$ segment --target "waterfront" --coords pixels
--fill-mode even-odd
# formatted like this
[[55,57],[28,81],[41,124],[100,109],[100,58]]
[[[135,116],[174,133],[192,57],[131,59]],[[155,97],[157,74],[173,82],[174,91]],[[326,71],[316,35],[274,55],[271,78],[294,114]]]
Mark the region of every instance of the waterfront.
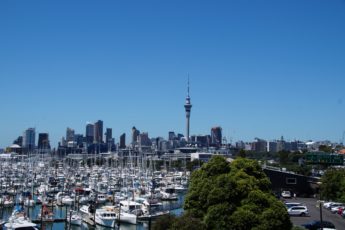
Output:
[[[83,222],[81,226],[70,225],[64,221],[64,222],[53,223],[47,222],[43,224],[43,228],[41,229],[61,230],[66,229],[79,230],[94,229],[105,230],[109,230],[110,228],[97,225],[98,226],[93,226]],[[135,225],[131,224],[123,223],[120,224],[120,229],[127,230],[141,230],[148,229],[148,223],[147,221],[145,222],[139,222]],[[54,215],[55,213],[54,218],[65,219],[66,217],[66,207],[56,207],[55,210]],[[13,208],[5,208],[0,212],[1,215],[1,219],[6,220],[8,219],[13,211]],[[37,219],[40,210],[40,206],[36,206],[38,207],[30,208],[29,210],[30,216],[31,214],[32,219]],[[171,214],[179,216],[183,211],[182,207],[178,209],[171,210]],[[182,195],[179,199],[178,203],[182,202],[183,197]],[[115,225],[116,229],[118,229],[117,224]],[[171,205],[167,203],[166,205]]]
[[[49,157],[44,159],[40,156],[22,157],[15,157],[1,160],[0,165],[1,169],[0,180],[1,200],[0,204],[1,208],[0,217],[3,222],[8,222],[14,210],[18,210],[31,220],[41,226],[41,214],[49,209],[51,214],[50,218],[43,221],[43,229],[91,229],[95,228],[91,211],[90,208],[93,204],[96,212],[111,206],[113,210],[115,217],[110,227],[118,227],[120,213],[132,216],[135,224],[129,224],[125,218],[120,220],[120,229],[148,229],[148,219],[169,213],[179,215],[182,211],[184,195],[187,190],[188,175],[183,172],[162,170],[153,172],[149,167],[145,167],[150,160],[143,155],[134,160],[129,156],[120,158],[108,155],[106,159],[99,156],[83,162],[65,158],[57,160]],[[72,210],[76,210],[78,215],[84,220],[80,226],[71,226],[66,221],[66,215]],[[88,207],[86,215],[80,211],[83,205]],[[129,208],[130,201],[136,204],[135,209]],[[101,229],[105,228],[99,226],[96,218],[96,228]],[[124,207],[128,203],[128,207]]]

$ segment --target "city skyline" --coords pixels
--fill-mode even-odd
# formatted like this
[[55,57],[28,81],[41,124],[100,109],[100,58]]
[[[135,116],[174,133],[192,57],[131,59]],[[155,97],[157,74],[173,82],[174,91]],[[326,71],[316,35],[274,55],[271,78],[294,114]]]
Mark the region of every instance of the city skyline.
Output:
[[345,129],[345,97],[343,91],[345,67],[345,33],[343,29],[345,1],[268,1],[236,2],[178,1],[167,3],[156,1],[123,3],[105,2],[101,4],[89,1],[29,2],[0,1],[0,63],[1,106],[2,116],[0,123],[0,148],[8,146],[28,128],[35,128],[36,133],[49,133],[50,145],[55,146],[69,127],[84,135],[87,122],[104,120],[104,128],[111,128],[117,143],[124,132],[129,140],[133,125],[153,137],[160,136],[167,137],[169,131],[185,134],[186,118],[184,107],[188,74],[190,79],[193,109],[190,121],[190,135],[208,134],[211,127],[221,126],[225,137],[234,140],[252,140],[256,137],[272,140],[283,136],[288,140],[328,140],[339,142]]

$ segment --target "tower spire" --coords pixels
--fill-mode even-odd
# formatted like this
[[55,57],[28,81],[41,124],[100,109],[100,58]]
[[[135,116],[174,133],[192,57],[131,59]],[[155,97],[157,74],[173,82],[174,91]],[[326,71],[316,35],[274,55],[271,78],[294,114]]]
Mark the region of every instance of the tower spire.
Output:
[[184,107],[185,107],[186,117],[186,139],[188,143],[189,141],[189,137],[190,121],[190,111],[191,113],[192,104],[190,102],[190,97],[189,93],[190,85],[189,78],[189,74],[188,74],[187,91],[187,95]]
[[191,97],[189,95],[190,87],[189,74],[188,72],[188,81],[187,85],[188,83],[187,88],[187,97]]

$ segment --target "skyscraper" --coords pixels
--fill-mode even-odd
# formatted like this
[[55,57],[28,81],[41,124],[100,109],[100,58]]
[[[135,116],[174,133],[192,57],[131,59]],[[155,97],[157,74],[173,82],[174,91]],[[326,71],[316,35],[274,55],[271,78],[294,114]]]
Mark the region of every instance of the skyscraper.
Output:
[[175,132],[171,131],[168,133],[168,140],[174,140],[176,137]]
[[120,147],[118,148],[122,149],[125,149],[126,147],[126,135],[124,132],[120,137]]
[[66,140],[67,142],[72,141],[74,141],[74,137],[75,133],[74,129],[72,129],[68,127],[67,126],[66,133]]
[[85,132],[86,142],[88,144],[92,144],[94,139],[94,125],[92,124],[87,124],[86,127],[86,134]]
[[133,144],[137,143],[139,134],[140,134],[140,131],[135,128],[137,127],[133,126],[132,129],[132,144]]
[[102,120],[98,120],[94,125],[94,143],[103,143],[103,122]]
[[186,117],[186,138],[187,142],[189,142],[189,138],[190,124],[190,114],[192,106],[191,101],[190,103],[189,87],[189,79],[188,77],[188,82],[187,95],[184,107],[185,107]]
[[34,150],[35,146],[35,129],[33,128],[28,128],[28,129],[24,131],[23,136],[23,148],[24,148],[28,151]]
[[151,139],[150,141],[149,136],[147,132],[142,132],[144,133],[140,133],[138,137],[138,142],[140,145],[141,146],[151,146],[152,144]]
[[23,145],[23,136],[19,136],[16,140],[13,141],[13,144],[16,144],[20,146],[21,148]]
[[211,145],[213,146],[220,147],[222,143],[222,128],[220,127],[215,127],[211,128]]
[[113,137],[112,136],[112,128],[106,128],[105,137],[105,142],[107,146],[108,151],[112,151],[113,147],[115,147],[115,141]]
[[47,133],[39,133],[38,138],[38,146],[37,146],[39,150],[45,150],[50,149],[49,134]]
[[106,128],[105,138],[106,138],[105,142],[108,143],[112,142],[112,129],[110,128]]

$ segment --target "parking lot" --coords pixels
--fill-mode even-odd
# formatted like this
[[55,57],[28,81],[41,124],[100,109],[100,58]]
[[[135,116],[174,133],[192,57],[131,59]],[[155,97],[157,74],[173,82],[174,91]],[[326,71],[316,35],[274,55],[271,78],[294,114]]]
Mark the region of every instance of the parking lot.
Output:
[[[303,204],[307,206],[309,211],[309,216],[304,217],[294,216],[291,217],[291,220],[294,226],[300,226],[305,223],[309,222],[313,220],[320,220],[320,210],[316,205],[317,199],[311,198],[293,198],[291,199],[287,199],[284,201],[289,202],[298,202]],[[331,222],[335,225],[337,230],[345,230],[345,219],[341,217],[341,216],[337,214],[333,214],[328,210],[324,208],[322,208],[323,220],[326,220]]]

